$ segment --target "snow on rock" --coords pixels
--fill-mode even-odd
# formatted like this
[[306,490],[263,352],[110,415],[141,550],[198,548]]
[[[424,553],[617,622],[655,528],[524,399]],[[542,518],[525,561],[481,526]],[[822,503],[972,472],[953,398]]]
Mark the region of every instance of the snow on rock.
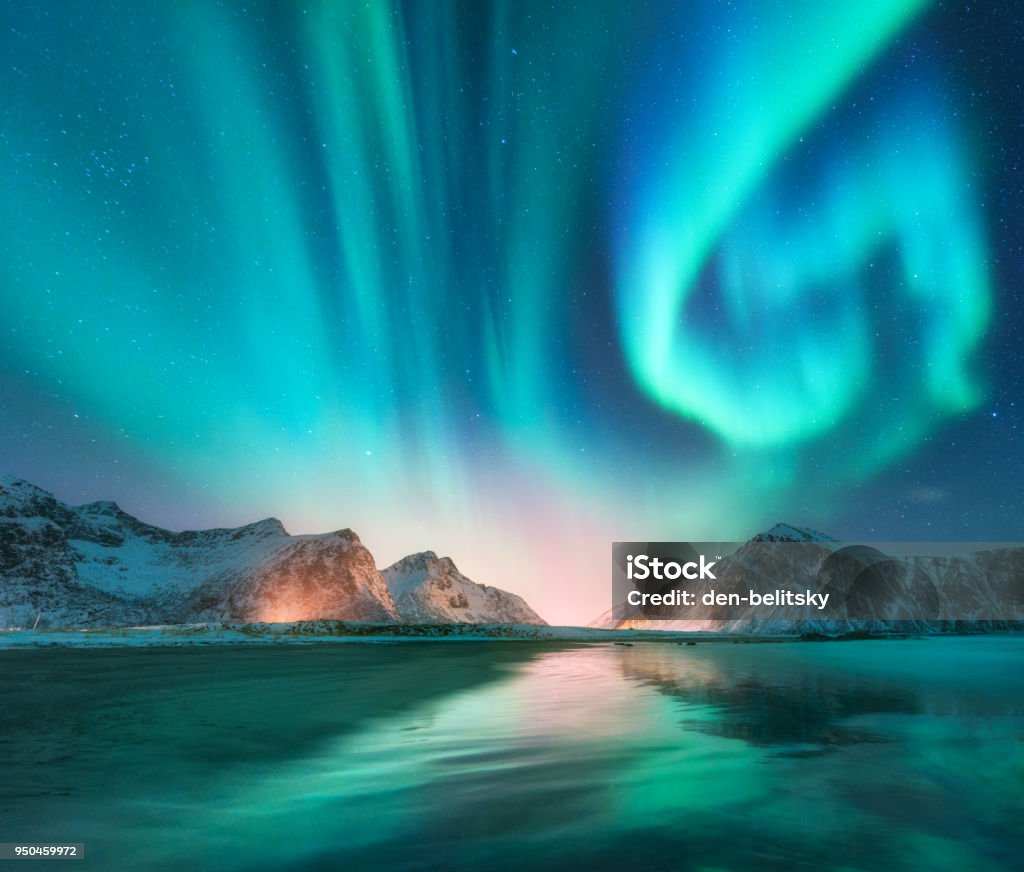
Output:
[[393,599],[368,550],[350,529],[322,535],[291,536],[275,518],[237,528],[174,532],[140,522],[111,502],[98,502],[76,507],[67,506],[42,489],[9,475],[0,477],[0,627],[56,627],[115,626],[219,620],[250,621],[286,621],[324,618],[358,621],[399,621]]
[[462,574],[449,557],[438,557],[432,550],[408,556],[382,571],[401,617],[405,620],[414,623],[462,624],[509,623],[544,625],[544,621],[518,596],[499,589],[474,582]]

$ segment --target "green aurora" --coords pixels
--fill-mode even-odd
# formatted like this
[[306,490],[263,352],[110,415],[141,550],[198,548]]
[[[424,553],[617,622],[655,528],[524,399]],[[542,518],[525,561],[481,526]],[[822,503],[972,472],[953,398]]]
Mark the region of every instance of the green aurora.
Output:
[[[451,552],[468,573],[521,592],[547,616],[586,619],[570,602],[603,608],[606,546],[611,539],[736,538],[797,509],[824,525],[844,495],[908,456],[947,421],[979,409],[987,388],[978,356],[994,306],[973,128],[937,48],[905,68],[902,59],[934,15],[922,2],[705,6],[603,4],[339,3],[224,5],[198,1],[122,8],[48,3],[7,6],[0,155],[8,172],[0,215],[5,447],[18,472],[64,494],[109,497],[172,527],[280,515],[293,531],[353,525],[383,561],[423,546]],[[112,486],[97,479],[97,454],[119,463]]]

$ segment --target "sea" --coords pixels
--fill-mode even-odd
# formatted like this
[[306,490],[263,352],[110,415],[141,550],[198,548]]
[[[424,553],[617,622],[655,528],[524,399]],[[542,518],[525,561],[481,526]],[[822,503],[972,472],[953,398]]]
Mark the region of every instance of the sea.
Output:
[[28,869],[197,870],[525,869],[638,870],[1020,870],[1024,848],[1024,637],[980,636],[821,642],[731,641],[602,643],[466,640],[382,641],[336,644],[0,650],[0,843],[82,845],[81,860],[28,860]]

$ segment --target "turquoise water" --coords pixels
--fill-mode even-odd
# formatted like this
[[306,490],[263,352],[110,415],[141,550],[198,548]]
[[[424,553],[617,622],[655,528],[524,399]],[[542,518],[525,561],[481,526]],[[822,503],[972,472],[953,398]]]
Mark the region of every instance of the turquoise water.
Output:
[[357,869],[366,868],[805,869],[1019,869],[1024,813],[1024,639],[991,637],[832,643],[565,646],[515,642],[447,642],[113,650],[0,651],[0,841],[84,842],[87,858],[62,869]]

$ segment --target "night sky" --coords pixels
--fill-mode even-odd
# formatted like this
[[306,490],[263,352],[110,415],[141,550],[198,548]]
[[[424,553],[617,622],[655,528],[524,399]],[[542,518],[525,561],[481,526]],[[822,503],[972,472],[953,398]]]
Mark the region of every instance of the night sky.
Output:
[[289,2],[71,3],[16,1],[0,12],[0,250],[0,470],[31,480],[71,503],[111,498],[146,521],[175,529],[237,525],[273,514],[294,533],[353,527],[382,564],[427,547],[450,556],[471,578],[519,592],[551,622],[586,622],[609,606],[611,540],[740,539],[782,520],[853,539],[1024,539],[1021,444],[1024,112],[1024,23],[1013,4],[944,5],[894,0],[844,2]]

